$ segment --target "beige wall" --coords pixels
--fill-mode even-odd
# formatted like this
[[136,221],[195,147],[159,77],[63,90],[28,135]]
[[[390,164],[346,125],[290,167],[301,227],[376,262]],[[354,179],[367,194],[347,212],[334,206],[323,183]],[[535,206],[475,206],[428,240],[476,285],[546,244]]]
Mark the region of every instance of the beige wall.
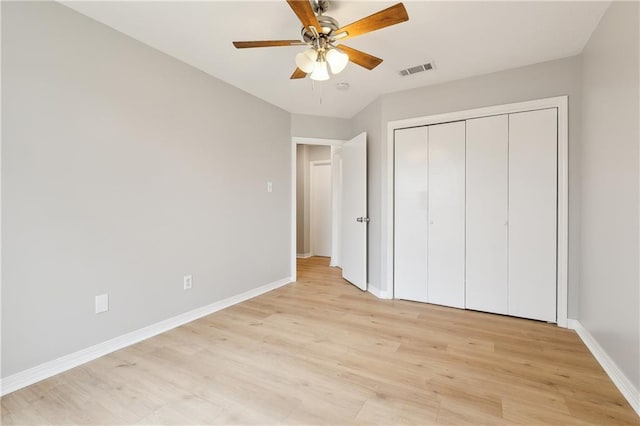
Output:
[[640,338],[639,207],[639,114],[639,4],[635,2],[613,2],[592,35],[583,53],[582,156],[581,206],[582,216],[580,241],[581,271],[579,320],[636,387],[640,389]]

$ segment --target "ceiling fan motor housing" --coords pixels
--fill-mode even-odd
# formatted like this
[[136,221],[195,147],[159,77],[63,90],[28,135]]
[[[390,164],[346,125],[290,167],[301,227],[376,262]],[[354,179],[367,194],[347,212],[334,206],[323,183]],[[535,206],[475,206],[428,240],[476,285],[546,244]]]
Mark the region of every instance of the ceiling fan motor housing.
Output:
[[310,31],[305,27],[302,28],[301,33],[303,39],[305,43],[309,44],[313,44],[319,38],[328,40],[339,27],[338,21],[331,17],[326,15],[318,15],[317,19],[321,27],[322,28],[318,29],[319,37],[317,37]]

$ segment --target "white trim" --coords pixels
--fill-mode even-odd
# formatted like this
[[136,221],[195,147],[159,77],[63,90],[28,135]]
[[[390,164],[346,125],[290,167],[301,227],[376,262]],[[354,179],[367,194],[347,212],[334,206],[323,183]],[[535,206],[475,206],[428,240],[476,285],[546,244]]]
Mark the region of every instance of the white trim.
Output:
[[568,328],[575,330],[578,335],[622,394],[634,410],[640,417],[640,392],[610,357],[593,336],[589,332],[578,320],[568,319]]
[[342,145],[347,141],[335,139],[312,138],[304,137],[292,137],[293,144],[321,145],[338,145],[338,146]]
[[454,121],[466,120],[475,118],[534,110],[550,108],[558,108],[564,103],[566,107],[567,96],[556,97],[492,106],[479,108],[438,114],[429,116],[418,117],[407,119],[392,121],[388,123],[388,128],[395,129],[428,125]]
[[5,395],[83,364],[108,354],[139,342],[223,309],[263,294],[292,282],[291,278],[287,277],[245,292],[181,314],[109,340],[45,363],[0,379],[0,395]]
[[[2,238],[2,187],[3,189],[2,180],[2,142],[0,136],[0,241],[4,241]],[[1,293],[2,295],[2,263],[0,260],[0,318],[2,318],[2,298]],[[0,10],[0,44],[2,39],[1,35],[2,33],[1,29],[2,25],[1,12],[1,7]],[[2,59],[0,54],[0,81],[2,81],[2,65]],[[3,259],[2,254],[2,244],[0,244],[0,259]],[[2,117],[2,104],[0,101],[0,117]],[[0,118],[0,135],[2,135],[2,123]],[[2,365],[2,361],[1,350],[0,353],[0,365]],[[1,95],[2,91],[1,84],[0,85],[0,99],[2,99]]]
[[342,192],[342,146],[333,145],[331,148],[331,158],[332,168],[331,172],[332,178],[331,195],[332,227],[331,252],[330,267],[341,267],[341,250],[340,246],[341,238],[341,230]]
[[296,203],[297,197],[297,175],[296,171],[297,157],[297,144],[292,137],[291,152],[291,201],[290,224],[291,227],[290,232],[291,241],[290,239],[290,276],[293,281],[297,281],[297,268],[296,264],[297,242],[297,207]]
[[386,229],[386,245],[382,261],[387,264],[386,285],[387,291],[393,294],[393,245],[394,237],[393,228],[394,218],[393,207],[394,169],[393,152],[394,130],[403,128],[421,126],[454,121],[464,120],[481,117],[550,108],[558,108],[558,240],[557,245],[558,251],[557,284],[557,325],[561,327],[567,327],[568,260],[568,96],[555,97],[486,107],[393,121],[387,122],[387,154],[386,223],[383,223],[383,233]]
[[297,199],[296,194],[296,190],[297,178],[296,174],[297,164],[297,144],[340,146],[347,142],[343,140],[318,138],[300,137],[291,137],[291,200],[290,223],[291,227],[290,254],[290,276],[292,281],[297,281],[297,267],[296,263],[297,253],[297,229],[296,216],[297,218],[296,203]]
[[569,180],[568,167],[569,159],[568,142],[569,138],[568,113],[568,97],[564,96],[557,98],[551,98],[557,100],[558,116],[558,157],[557,161],[558,169],[557,183],[558,187],[557,214],[557,307],[557,325],[561,327],[567,327],[568,315],[568,251],[569,229],[568,218]]
[[296,253],[296,258],[300,258],[304,259],[312,257],[312,253],[298,253],[297,255]]
[[380,299],[392,299],[393,297],[392,293],[387,291],[384,291],[378,288],[373,286],[369,283],[366,290],[375,296]]

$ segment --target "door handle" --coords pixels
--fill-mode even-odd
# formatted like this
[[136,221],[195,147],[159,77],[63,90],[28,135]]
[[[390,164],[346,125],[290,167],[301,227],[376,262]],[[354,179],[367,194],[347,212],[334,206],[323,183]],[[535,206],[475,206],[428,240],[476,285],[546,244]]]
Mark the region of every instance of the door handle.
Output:
[[359,217],[355,219],[357,220],[355,221],[362,223],[364,222],[365,223],[370,221],[371,220],[367,217]]

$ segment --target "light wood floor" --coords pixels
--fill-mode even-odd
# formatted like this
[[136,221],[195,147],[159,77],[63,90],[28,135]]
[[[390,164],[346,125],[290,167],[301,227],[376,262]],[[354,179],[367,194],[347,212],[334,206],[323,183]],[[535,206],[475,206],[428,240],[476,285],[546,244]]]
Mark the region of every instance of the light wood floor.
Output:
[[299,260],[299,281],[99,359],[2,398],[2,424],[456,424],[640,424],[638,418],[573,331],[538,322],[409,302],[379,300],[340,279],[339,270],[328,268],[325,257]]

